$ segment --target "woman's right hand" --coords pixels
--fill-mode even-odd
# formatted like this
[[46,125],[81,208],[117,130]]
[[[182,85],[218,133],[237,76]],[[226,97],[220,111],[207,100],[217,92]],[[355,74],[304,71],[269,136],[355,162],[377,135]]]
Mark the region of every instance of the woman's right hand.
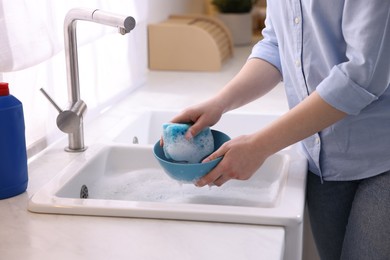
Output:
[[220,119],[225,109],[223,105],[215,99],[211,99],[196,105],[191,106],[187,108],[180,113],[171,120],[172,123],[191,123],[192,125],[188,130],[185,136],[188,140],[195,136],[200,132],[206,127],[210,127],[217,123]]

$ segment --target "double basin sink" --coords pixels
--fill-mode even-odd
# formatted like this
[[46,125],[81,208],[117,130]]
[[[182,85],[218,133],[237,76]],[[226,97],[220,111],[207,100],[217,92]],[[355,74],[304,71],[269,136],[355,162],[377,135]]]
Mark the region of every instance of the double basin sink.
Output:
[[[196,187],[192,184],[182,184],[171,179],[165,174],[153,155],[152,146],[159,140],[162,130],[162,124],[169,121],[178,111],[169,111],[145,110],[136,112],[113,127],[102,142],[90,145],[86,152],[81,153],[30,199],[28,209],[33,212],[63,214],[170,219],[286,226],[301,225],[303,212],[306,171],[306,161],[294,147],[287,148],[269,157],[266,161],[248,181],[231,180],[221,187]],[[232,138],[258,130],[274,120],[277,116],[246,113],[231,112],[224,115],[218,124],[211,128],[227,133]]]

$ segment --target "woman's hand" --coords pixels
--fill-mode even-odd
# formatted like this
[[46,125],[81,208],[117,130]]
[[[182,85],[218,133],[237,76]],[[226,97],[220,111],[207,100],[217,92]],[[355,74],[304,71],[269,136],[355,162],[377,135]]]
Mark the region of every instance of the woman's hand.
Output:
[[219,186],[231,179],[236,179],[245,180],[252,176],[257,169],[261,166],[267,157],[283,149],[316,133],[340,120],[346,116],[345,113],[331,106],[320,97],[317,92],[313,92],[312,94],[284,115],[257,132],[250,135],[238,137],[226,143],[219,149],[204,160],[209,160],[214,159],[223,155],[223,160],[208,174],[199,180],[196,184],[198,186],[211,185],[213,184]]
[[190,123],[193,125],[187,130],[186,137],[188,140],[195,136],[200,132],[206,127],[210,127],[217,123],[220,119],[224,111],[224,107],[222,103],[215,98],[190,107],[186,109],[171,120],[172,123]]
[[233,139],[223,144],[219,149],[203,160],[205,162],[224,156],[220,163],[209,173],[194,184],[199,187],[207,185],[213,185],[220,186],[231,179],[246,180],[250,178],[263,163],[269,155],[257,146],[254,143],[254,135],[244,135]]
[[[173,118],[170,122],[173,123],[188,123],[192,124],[186,133],[185,137],[188,141],[198,134],[206,127],[212,126],[218,122],[222,115],[224,111],[223,102],[218,101],[216,97],[196,105],[191,106],[184,110]],[[160,142],[160,146],[163,146],[164,142],[161,136]]]

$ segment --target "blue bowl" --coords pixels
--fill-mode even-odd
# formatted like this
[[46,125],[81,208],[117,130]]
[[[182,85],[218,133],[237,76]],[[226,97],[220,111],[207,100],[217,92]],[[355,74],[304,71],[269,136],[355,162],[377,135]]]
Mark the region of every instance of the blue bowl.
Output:
[[[190,163],[176,162],[172,160],[165,157],[163,149],[160,145],[160,141],[156,141],[158,142],[154,146],[154,155],[166,173],[172,178],[180,182],[187,183],[193,183],[211,171],[222,159],[222,156],[216,159],[209,162],[203,163]],[[214,151],[218,149],[225,142],[230,140],[229,136],[219,131],[211,130],[214,140]]]

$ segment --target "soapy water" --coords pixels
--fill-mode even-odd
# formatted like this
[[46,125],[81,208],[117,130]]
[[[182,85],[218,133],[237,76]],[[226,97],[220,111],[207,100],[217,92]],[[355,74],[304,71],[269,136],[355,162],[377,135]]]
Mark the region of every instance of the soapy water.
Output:
[[118,200],[133,201],[156,202],[183,203],[238,206],[269,207],[273,206],[277,198],[280,186],[280,181],[276,181],[270,182],[265,180],[243,181],[232,180],[221,187],[209,186],[198,188],[194,184],[180,183],[168,177],[162,170],[153,168],[134,171],[118,175],[107,175],[103,178],[99,179],[96,183],[89,185],[89,199],[95,199]]

